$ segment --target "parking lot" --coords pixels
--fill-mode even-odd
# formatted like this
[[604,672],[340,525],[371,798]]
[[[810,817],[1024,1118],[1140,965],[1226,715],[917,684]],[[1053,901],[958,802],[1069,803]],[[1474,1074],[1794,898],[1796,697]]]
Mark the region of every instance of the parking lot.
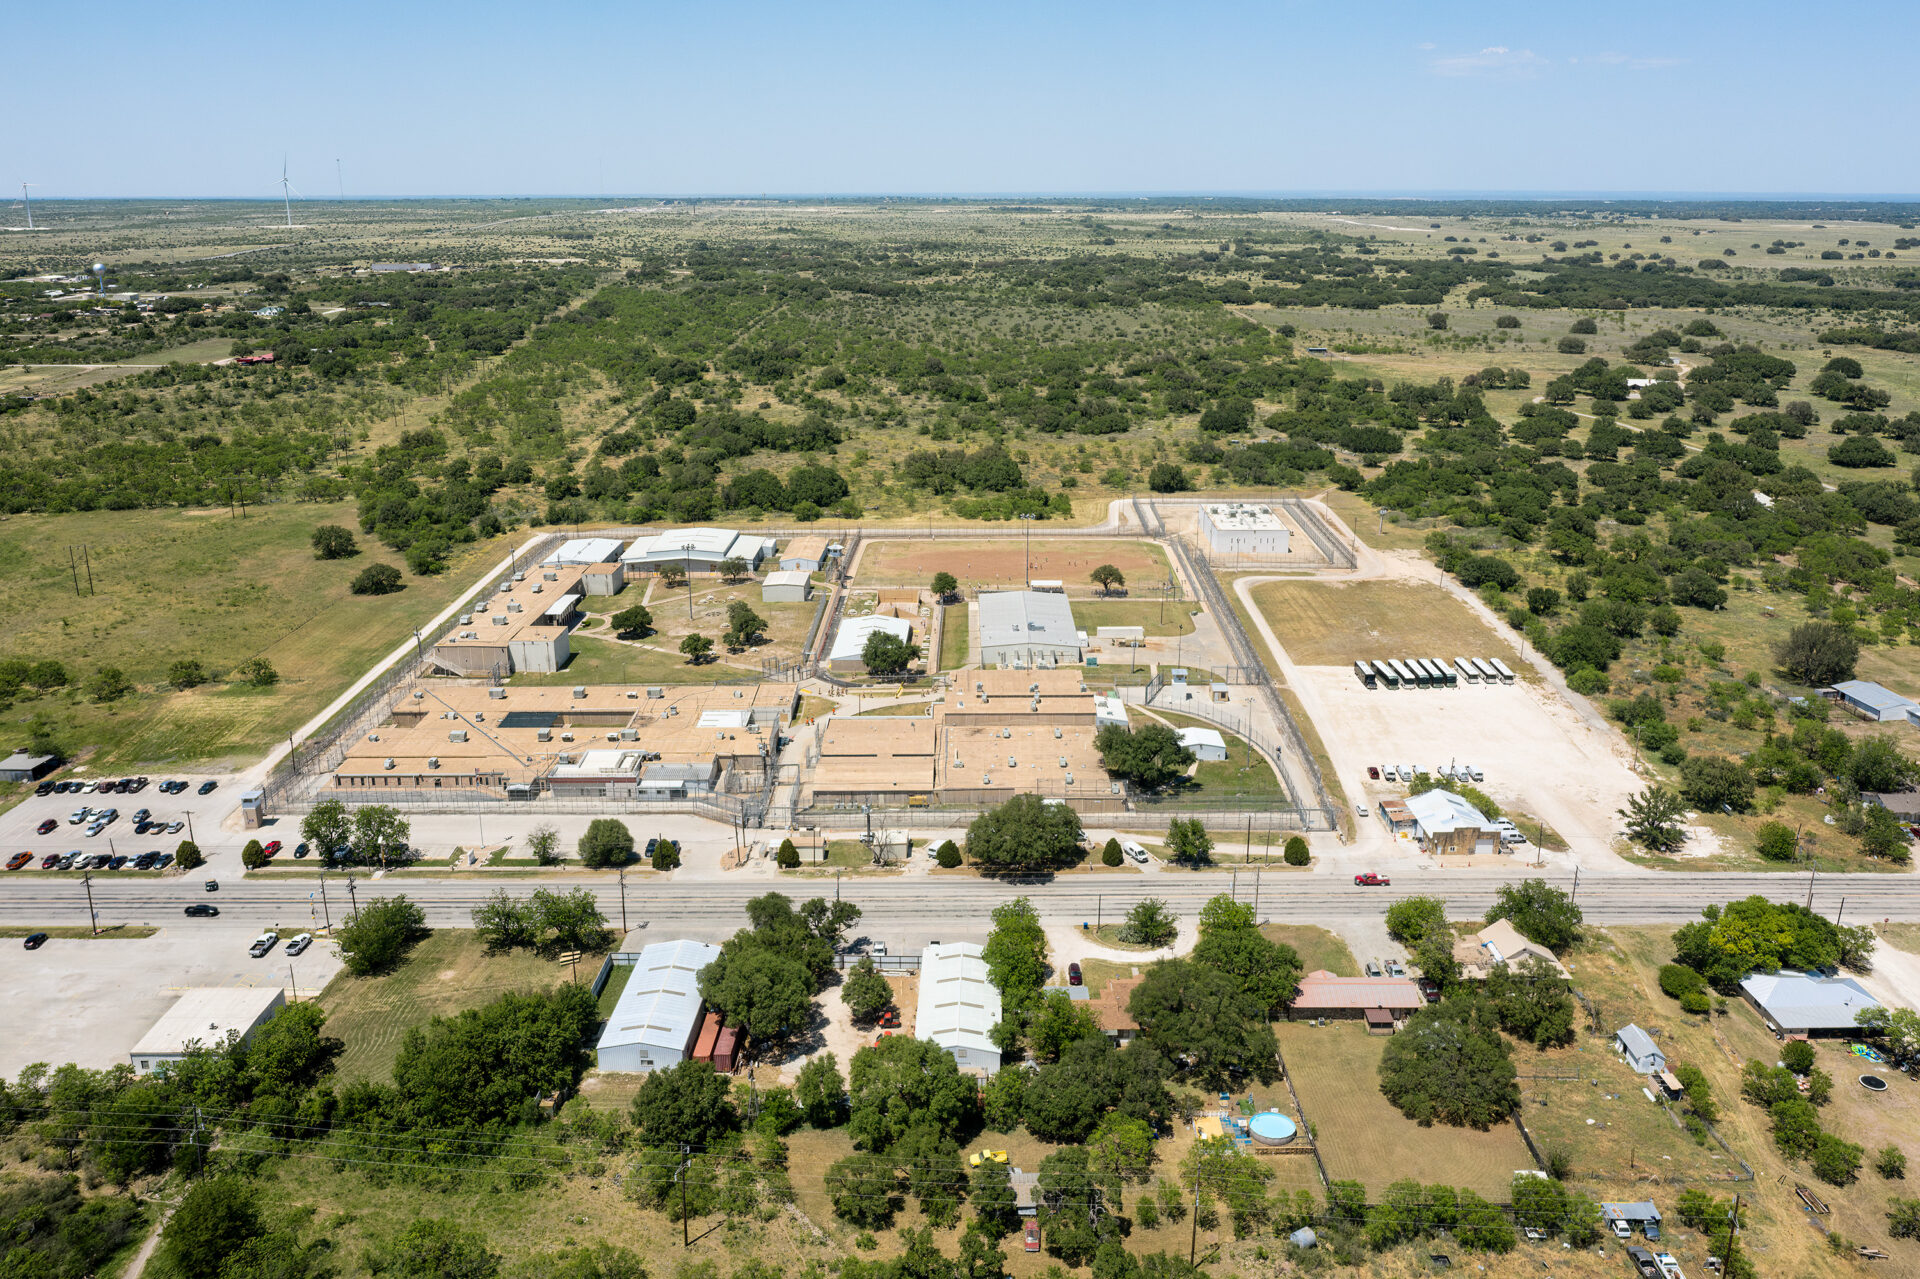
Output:
[[318,941],[297,959],[287,959],[284,942],[305,925],[281,927],[282,942],[261,960],[248,957],[248,946],[259,930],[212,920],[186,920],[149,938],[107,939],[50,939],[38,950],[26,951],[19,940],[0,941],[0,989],[7,991],[9,1034],[0,1037],[0,1076],[11,1078],[28,1064],[72,1062],[95,1069],[126,1062],[134,1044],[185,989],[206,986],[277,986],[305,997],[318,992],[342,967],[332,945]]

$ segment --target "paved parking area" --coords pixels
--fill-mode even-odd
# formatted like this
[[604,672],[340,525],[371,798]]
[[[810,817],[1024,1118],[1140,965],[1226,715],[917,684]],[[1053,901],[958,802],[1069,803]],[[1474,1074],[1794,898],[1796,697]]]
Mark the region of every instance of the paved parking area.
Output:
[[318,992],[342,967],[333,947],[321,940],[296,959],[284,955],[284,940],[305,925],[282,927],[283,943],[261,960],[250,959],[246,949],[257,930],[213,921],[187,921],[207,924],[205,928],[172,927],[146,939],[51,939],[36,951],[25,951],[19,940],[0,940],[0,991],[7,1005],[7,1033],[0,1036],[0,1076],[11,1078],[32,1062],[73,1063],[96,1069],[126,1062],[131,1048],[185,989],[206,986],[276,986],[305,996]]

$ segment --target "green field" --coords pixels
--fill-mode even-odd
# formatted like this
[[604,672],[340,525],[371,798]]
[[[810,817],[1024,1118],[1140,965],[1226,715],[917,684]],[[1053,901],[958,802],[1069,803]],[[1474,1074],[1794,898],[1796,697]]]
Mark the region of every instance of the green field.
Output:
[[[327,1013],[327,1031],[346,1045],[337,1063],[341,1080],[387,1080],[407,1030],[432,1018],[483,1005],[506,991],[540,991],[568,980],[571,969],[523,951],[491,956],[471,930],[438,930],[420,942],[396,970],[381,977],[357,978],[343,971],[316,997]],[[590,980],[599,963],[584,959],[580,966],[580,981]]]
[[1359,976],[1361,971],[1347,943],[1336,935],[1325,929],[1310,925],[1292,925],[1267,923],[1260,925],[1262,934],[1272,941],[1291,946],[1299,955],[1304,973],[1325,970],[1340,976]]
[[[287,503],[252,508],[246,519],[230,518],[227,511],[134,511],[65,515],[14,515],[0,522],[0,605],[17,621],[9,655],[62,660],[77,687],[25,697],[0,712],[0,733],[20,739],[37,714],[51,718],[57,740],[70,750],[99,749],[83,762],[97,771],[242,759],[262,753],[315,713],[470,584],[482,565],[505,553],[505,539],[473,545],[436,578],[404,574],[405,590],[387,596],[354,596],[347,585],[369,562],[399,563],[399,557],[362,539],[360,555],[337,561],[316,561],[308,541],[319,524],[358,525],[353,505]],[[216,676],[257,655],[270,661],[281,678],[269,689],[211,684],[178,693],[165,687],[171,662],[195,658]],[[96,703],[83,688],[92,673],[109,666],[121,669],[140,691],[112,703]],[[66,548],[84,545],[91,564],[92,594],[82,567],[77,596]]]
[[1091,636],[1099,626],[1141,626],[1147,636],[1177,636],[1194,633],[1192,612],[1198,605],[1182,600],[1091,600],[1075,599],[1071,606],[1076,625]]
[[943,606],[942,640],[939,659],[941,671],[958,670],[966,664],[970,646],[969,633],[970,624],[968,606],[963,603]]

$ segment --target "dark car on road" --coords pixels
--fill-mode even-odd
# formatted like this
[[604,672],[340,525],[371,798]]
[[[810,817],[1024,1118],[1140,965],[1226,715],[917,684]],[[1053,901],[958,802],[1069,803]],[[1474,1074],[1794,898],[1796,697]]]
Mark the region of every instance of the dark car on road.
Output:
[[41,947],[48,939],[48,934],[44,932],[35,932],[24,939],[24,948],[28,950],[35,950]]
[[184,914],[190,917],[214,917],[219,915],[218,907],[205,903],[198,903],[185,907]]
[[198,790],[197,794],[204,795],[209,794],[217,788],[218,783],[214,780],[209,780],[202,783]]

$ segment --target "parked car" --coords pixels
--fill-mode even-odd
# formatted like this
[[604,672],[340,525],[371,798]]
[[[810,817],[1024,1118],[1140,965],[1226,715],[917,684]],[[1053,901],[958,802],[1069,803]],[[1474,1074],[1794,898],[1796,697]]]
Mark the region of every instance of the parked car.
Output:
[[49,818],[42,821],[37,828],[37,833],[44,835],[49,833],[57,829],[58,823],[57,819]]
[[61,854],[49,854],[42,858],[39,864],[39,868],[44,870],[53,868],[57,866],[61,859]]
[[1368,766],[1368,776],[1370,780],[1380,780],[1381,774],[1378,766]]
[[218,916],[219,912],[218,908],[210,904],[204,903],[196,903],[185,907],[184,914],[191,917],[213,917]]
[[896,1009],[887,1009],[880,1014],[877,1020],[877,1025],[882,1028],[897,1029],[900,1025],[900,1015]]
[[270,952],[277,943],[279,939],[277,932],[269,931],[258,936],[249,947],[249,954],[255,958],[261,958]]
[[1629,1246],[1626,1250],[1630,1259],[1643,1279],[1664,1279],[1661,1269],[1651,1254],[1645,1249],[1635,1246]]
[[42,797],[54,793],[57,783],[50,781],[43,781],[36,788],[35,795]]
[[647,860],[651,860],[658,848],[661,842],[658,837],[653,837],[648,840],[645,847],[644,856]]
[[24,938],[24,949],[31,950],[38,950],[48,939],[48,934],[44,932],[36,932]]
[[265,845],[262,851],[266,857],[270,859],[278,854],[281,850],[283,846],[282,842],[276,839]]
[[129,855],[114,855],[104,868],[116,870],[123,869],[131,859]]
[[1414,779],[1415,771],[1412,765],[1403,763],[1398,766],[1398,777],[1401,782],[1410,782]]
[[7,863],[8,871],[17,870],[31,862],[32,856],[31,852],[22,852],[14,855]]
[[1025,1222],[1023,1235],[1024,1243],[1024,1250],[1029,1253],[1039,1253],[1041,1246],[1038,1221],[1029,1219]]
[[87,821],[93,816],[93,811],[89,808],[83,807],[70,814],[67,820],[69,824],[79,825]]
[[214,780],[207,780],[201,784],[197,792],[200,795],[204,795],[209,794],[217,788],[218,783]]
[[1364,963],[1364,971],[1366,976],[1370,978],[1378,978],[1384,975],[1381,965],[1377,961],[1370,959]]
[[1070,986],[1081,986],[1083,982],[1083,976],[1080,964],[1076,962],[1070,962],[1068,966],[1068,979]]
[[1145,864],[1148,860],[1148,854],[1142,845],[1132,841],[1122,842],[1121,848],[1124,856],[1137,864]]
[[295,848],[293,852],[294,859],[304,859],[309,854],[309,845],[305,842],[301,842]]
[[167,825],[166,832],[170,834],[176,834],[181,832],[185,824],[183,820],[174,820]]
[[1355,875],[1354,880],[1355,885],[1372,886],[1389,886],[1391,881],[1389,877],[1373,872],[1367,872]]
[[285,949],[285,953],[290,956],[298,956],[312,944],[312,936],[307,933],[301,933],[290,940]]
[[57,865],[58,870],[64,871],[72,869],[75,863],[81,856],[80,850],[73,850],[61,857]]
[[1612,1231],[1617,1238],[1625,1239],[1631,1237],[1631,1225],[1623,1219],[1616,1219],[1611,1222]]
[[1469,774],[1473,782],[1478,783],[1484,781],[1485,776],[1483,771],[1479,766],[1474,766],[1466,770]]
[[1658,1241],[1661,1237],[1660,1228],[1657,1222],[1649,1221],[1643,1224],[1643,1235],[1650,1241]]
[[151,815],[151,810],[145,807],[143,807],[133,812],[131,820],[137,823],[144,823]]
[[1391,977],[1402,978],[1406,976],[1406,968],[1396,959],[1388,959],[1385,964],[1386,974]]

